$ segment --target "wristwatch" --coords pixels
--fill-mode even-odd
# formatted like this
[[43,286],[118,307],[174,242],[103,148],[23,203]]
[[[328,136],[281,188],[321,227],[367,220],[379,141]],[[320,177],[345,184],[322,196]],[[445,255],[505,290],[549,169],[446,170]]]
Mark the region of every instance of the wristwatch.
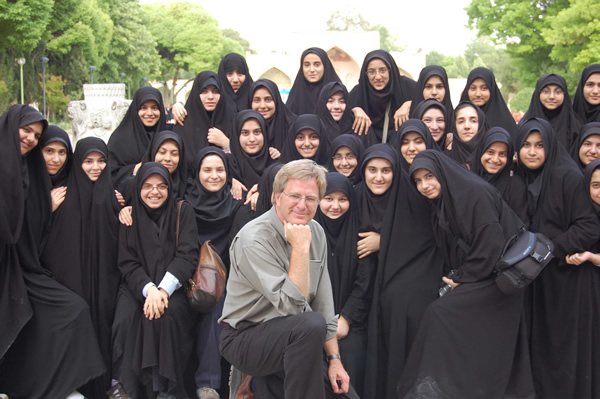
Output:
[[341,361],[341,357],[340,354],[332,354],[327,356],[327,361],[329,362],[334,359],[340,359]]

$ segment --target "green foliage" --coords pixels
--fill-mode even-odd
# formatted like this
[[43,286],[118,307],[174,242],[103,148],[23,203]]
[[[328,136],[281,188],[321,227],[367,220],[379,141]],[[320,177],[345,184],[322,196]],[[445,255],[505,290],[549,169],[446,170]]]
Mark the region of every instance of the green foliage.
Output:
[[564,74],[566,63],[555,60],[550,57],[552,46],[544,38],[547,32],[556,28],[552,18],[569,6],[569,0],[473,0],[466,9],[469,19],[469,25],[479,30],[479,37],[489,37],[496,45],[504,45],[516,71],[516,86],[534,86],[539,77],[546,73],[552,72]]
[[511,111],[516,112],[525,112],[528,110],[533,92],[534,92],[534,88],[524,88],[515,94],[509,103],[509,107]]
[[48,114],[52,115],[55,118],[63,118],[70,100],[64,93],[64,89],[65,83],[61,76],[49,75],[47,73],[46,80],[46,97]]
[[243,48],[243,52],[240,52],[241,56],[247,54],[245,53],[256,54],[256,52],[250,48],[250,44],[248,40],[242,38],[239,32],[232,29],[222,29],[222,33],[225,39],[230,39],[234,41],[239,43]]
[[356,9],[345,9],[343,10],[337,11],[332,14],[326,23],[328,31],[365,31],[378,30],[372,26]]
[[9,91],[7,86],[5,82],[2,80],[0,80],[0,114],[4,113],[9,107],[10,103],[10,101],[8,95]]
[[596,0],[572,0],[569,7],[562,10],[555,15],[549,18],[549,26],[542,33],[546,43],[552,47],[550,54],[552,60],[567,64],[570,72],[565,76],[571,87],[575,86],[581,72],[588,64],[599,62],[600,46],[600,3]]
[[37,46],[39,42],[45,35],[47,26],[51,20],[51,12],[54,1],[50,0],[18,0],[14,1],[0,0],[0,49],[13,49],[19,52],[30,52]]

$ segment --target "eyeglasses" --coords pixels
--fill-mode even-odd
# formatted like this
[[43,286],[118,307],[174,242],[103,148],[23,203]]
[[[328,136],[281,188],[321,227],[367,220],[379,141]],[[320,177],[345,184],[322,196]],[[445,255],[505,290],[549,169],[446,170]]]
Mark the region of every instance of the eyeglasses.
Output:
[[289,198],[291,199],[294,204],[298,203],[302,200],[304,200],[306,205],[314,205],[319,201],[318,198],[312,196],[308,196],[304,197],[298,194],[288,194],[284,192],[281,193],[284,194]]
[[166,184],[160,184],[156,185],[148,184],[143,184],[142,187],[142,191],[152,191],[155,189],[157,189],[159,191],[167,191],[168,189],[168,185]]
[[332,159],[338,161],[344,160],[349,161],[355,160],[357,157],[353,154],[349,154],[345,156],[339,155],[337,155],[337,154],[333,156]]
[[367,72],[368,76],[373,77],[378,74],[381,76],[383,76],[387,75],[388,71],[388,69],[386,68],[382,68],[378,69],[368,69]]

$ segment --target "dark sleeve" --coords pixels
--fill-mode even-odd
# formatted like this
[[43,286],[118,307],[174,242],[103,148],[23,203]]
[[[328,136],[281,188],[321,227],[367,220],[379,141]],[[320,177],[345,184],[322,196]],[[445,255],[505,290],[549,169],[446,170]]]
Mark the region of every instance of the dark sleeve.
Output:
[[341,311],[342,315],[353,323],[363,324],[366,323],[367,317],[370,309],[374,283],[378,260],[378,254],[372,254],[364,259],[357,259],[358,263],[355,280],[351,291]]
[[122,194],[125,200],[125,206],[129,206],[132,205],[132,200],[135,189],[134,190],[135,175],[130,174],[123,179],[122,179],[119,185],[114,187]]
[[187,202],[183,202],[181,209],[179,232],[179,239],[175,255],[167,267],[167,271],[174,275],[178,279],[181,284],[187,281],[195,272],[199,256],[199,245],[197,227],[195,220],[195,216],[191,205]]
[[570,179],[566,181],[567,185],[563,191],[566,198],[564,205],[563,212],[570,217],[568,229],[552,238],[550,237],[555,245],[554,252],[554,257],[564,261],[565,255],[588,250],[600,239],[600,229],[598,229],[599,220],[591,205],[589,198],[589,193],[585,188],[584,180],[580,179]]
[[119,232],[118,265],[120,271],[125,281],[130,289],[138,299],[144,300],[142,292],[144,286],[152,281],[152,280],[141,263],[134,245],[133,228],[122,224],[121,223]]
[[499,259],[504,247],[505,242],[503,229],[499,223],[489,223],[476,228],[475,230],[466,241],[468,246],[470,241],[469,249],[464,255],[453,279],[455,282],[464,283],[475,282],[483,280],[489,277],[492,273],[496,263]]
[[527,188],[521,177],[517,175],[513,175],[510,179],[510,187],[507,193],[505,200],[510,207],[517,215],[525,225],[527,227],[529,227],[528,205],[527,200]]

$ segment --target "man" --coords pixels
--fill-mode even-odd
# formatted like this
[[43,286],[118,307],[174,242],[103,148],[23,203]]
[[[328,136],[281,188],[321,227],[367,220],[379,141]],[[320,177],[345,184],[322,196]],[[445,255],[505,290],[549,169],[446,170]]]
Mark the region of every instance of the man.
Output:
[[[274,206],[265,214],[244,226],[234,239],[230,248],[231,266],[223,314],[220,320],[223,326],[220,349],[223,356],[235,367],[246,373],[257,377],[257,398],[359,398],[349,384],[349,378],[341,362],[336,335],[338,318],[334,314],[332,291],[326,264],[327,246],[325,235],[318,223],[312,220],[326,187],[325,169],[310,160],[299,160],[285,164],[276,176],[273,187]],[[323,347],[329,364],[325,371]]]

